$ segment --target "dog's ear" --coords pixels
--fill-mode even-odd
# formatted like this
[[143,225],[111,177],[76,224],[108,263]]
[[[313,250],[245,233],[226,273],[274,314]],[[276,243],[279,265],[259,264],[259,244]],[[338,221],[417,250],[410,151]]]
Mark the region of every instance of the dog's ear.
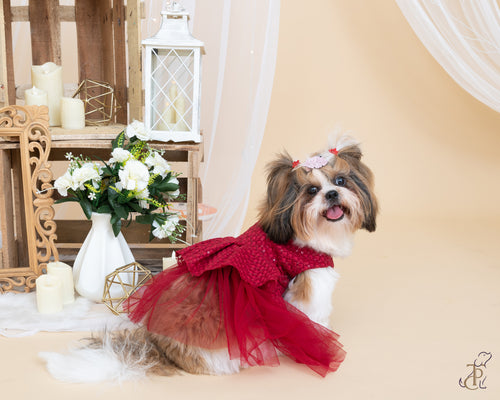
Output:
[[291,218],[295,201],[296,201],[298,189],[293,170],[293,160],[287,153],[283,153],[274,161],[267,165],[267,195],[260,208],[260,213],[259,218],[261,226],[268,236],[272,241],[281,244],[287,243],[293,236],[293,229],[291,223]]
[[338,157],[340,162],[346,162],[349,166],[349,176],[355,186],[355,190],[361,202],[364,218],[361,227],[371,232],[375,231],[376,227],[376,219],[378,212],[378,202],[374,190],[374,177],[372,172],[361,160],[362,156],[362,152],[358,144],[352,144],[338,151]]

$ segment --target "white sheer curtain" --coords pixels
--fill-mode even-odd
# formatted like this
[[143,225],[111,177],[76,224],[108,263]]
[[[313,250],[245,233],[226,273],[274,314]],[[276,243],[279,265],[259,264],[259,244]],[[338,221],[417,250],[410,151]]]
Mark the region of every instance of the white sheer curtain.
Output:
[[496,111],[500,111],[500,10],[496,0],[395,0],[414,31],[432,55],[455,81],[473,96]]
[[[179,2],[191,13],[191,28],[194,36],[205,42],[206,55],[203,60],[201,119],[205,149],[204,164],[202,170],[203,202],[218,209],[216,216],[204,224],[204,238],[216,237],[239,234],[246,211],[252,173],[256,162],[264,132],[270,100],[276,60],[280,10],[280,0],[233,1],[229,0],[180,0]],[[144,37],[155,34],[163,1],[149,0],[146,4],[146,21],[143,31]]]

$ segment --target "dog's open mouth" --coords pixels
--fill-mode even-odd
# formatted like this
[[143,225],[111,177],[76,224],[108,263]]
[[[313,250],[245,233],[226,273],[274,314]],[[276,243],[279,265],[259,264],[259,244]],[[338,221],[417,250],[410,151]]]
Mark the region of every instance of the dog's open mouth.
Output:
[[335,205],[331,207],[324,211],[323,216],[329,221],[335,222],[341,220],[347,212],[347,210],[343,207],[339,205]]

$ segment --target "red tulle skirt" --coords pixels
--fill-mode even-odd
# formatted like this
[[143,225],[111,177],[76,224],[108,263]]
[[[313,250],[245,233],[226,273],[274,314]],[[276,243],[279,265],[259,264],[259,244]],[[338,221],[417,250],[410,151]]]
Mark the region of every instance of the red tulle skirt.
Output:
[[170,337],[185,344],[208,349],[217,349],[228,348],[231,359],[239,359],[242,366],[266,365],[275,366],[279,364],[278,350],[297,362],[306,365],[322,376],[337,369],[346,355],[336,333],[312,321],[303,313],[285,301],[276,292],[273,281],[261,287],[253,286],[242,280],[237,270],[231,266],[204,272],[200,277],[192,276],[183,264],[165,271],[153,278],[150,283],[131,296],[127,304],[130,320],[144,323],[149,331]]

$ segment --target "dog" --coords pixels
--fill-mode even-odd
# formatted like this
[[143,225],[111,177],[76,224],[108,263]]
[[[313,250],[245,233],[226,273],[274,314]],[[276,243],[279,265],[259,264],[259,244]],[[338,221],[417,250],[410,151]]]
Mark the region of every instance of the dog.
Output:
[[278,355],[286,355],[298,362],[305,364],[322,376],[337,369],[345,355],[335,333],[329,329],[332,309],[332,295],[339,276],[333,268],[333,257],[346,257],[351,253],[355,231],[362,229],[375,232],[378,205],[374,190],[374,173],[362,162],[362,152],[357,141],[347,136],[342,136],[326,150],[314,154],[303,162],[292,159],[286,152],[280,155],[267,167],[267,195],[260,208],[258,222],[240,237],[213,239],[189,247],[180,252],[178,266],[155,277],[150,285],[140,289],[129,301],[130,319],[137,324],[134,328],[110,332],[91,338],[86,346],[65,355],[50,353],[41,354],[53,376],[60,380],[71,382],[93,382],[128,379],[149,374],[171,375],[183,371],[194,374],[232,374],[252,365],[279,365]]

